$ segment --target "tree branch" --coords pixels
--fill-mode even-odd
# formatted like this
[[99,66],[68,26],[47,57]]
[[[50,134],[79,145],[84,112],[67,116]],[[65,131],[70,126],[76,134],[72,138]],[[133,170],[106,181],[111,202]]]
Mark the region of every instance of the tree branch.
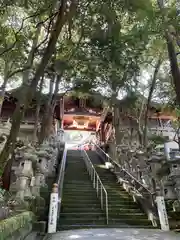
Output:
[[21,73],[31,68],[29,67],[23,67],[25,68],[18,69],[14,71],[8,75],[8,79],[15,75],[19,73]]
[[[12,50],[15,46],[18,41],[17,35],[18,37],[18,35],[24,27],[24,25],[25,21],[26,21],[31,18],[39,16],[39,15],[43,13],[41,12],[38,12],[34,13],[34,14],[27,17],[22,20],[20,28],[19,27],[18,31],[15,32],[13,28],[12,29],[12,30],[14,33],[15,40],[13,44],[11,44],[11,46],[1,52],[0,53],[0,57],[6,53]],[[35,27],[38,27],[38,23],[37,26]]]
[[[48,25],[47,32],[45,39],[40,43],[39,44],[36,48],[37,51],[39,47],[40,49],[40,45],[41,47],[44,43],[45,45],[45,43],[48,39],[49,33],[50,33],[50,29],[52,25],[52,23],[57,14],[56,12],[55,14],[51,14],[53,15],[49,18],[47,18],[51,20],[50,21]],[[43,21],[42,24],[44,23]]]

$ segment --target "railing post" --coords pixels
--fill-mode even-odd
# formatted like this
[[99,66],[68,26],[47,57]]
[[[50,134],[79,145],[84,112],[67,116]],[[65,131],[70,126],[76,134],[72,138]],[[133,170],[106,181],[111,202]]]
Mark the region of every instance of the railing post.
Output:
[[[105,204],[105,207],[106,221],[108,225],[108,197],[107,192],[102,183],[100,179],[98,174],[97,174],[96,170],[93,165],[87,154],[85,150],[81,150],[84,152],[84,159],[87,169],[89,169],[89,175],[91,176],[91,180],[93,184],[93,187],[96,189],[97,197],[99,197],[99,190],[100,192],[100,200],[101,208],[103,211],[104,207],[103,204]],[[103,198],[103,191],[105,195],[105,201]]]
[[96,178],[95,180],[96,175],[95,177],[95,171],[93,171],[93,185],[94,189],[95,187]]
[[99,187],[98,182],[99,184],[98,179],[97,177],[97,183],[96,181],[97,186],[96,189],[97,195],[98,197]]
[[107,194],[106,197],[106,219],[107,221],[106,222],[108,226],[108,221],[109,217],[108,214],[109,216],[108,211],[108,203]]
[[49,214],[48,223],[48,233],[54,233],[56,232],[57,222],[58,206],[58,184],[53,184],[52,192],[50,198]]
[[103,190],[102,192],[103,188],[102,190],[102,184],[101,186],[101,209],[103,209]]
[[93,168],[91,168],[91,182],[93,179]]

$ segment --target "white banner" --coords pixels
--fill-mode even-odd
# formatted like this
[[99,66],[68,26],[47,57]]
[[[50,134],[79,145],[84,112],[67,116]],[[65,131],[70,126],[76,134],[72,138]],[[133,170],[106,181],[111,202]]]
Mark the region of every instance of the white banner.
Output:
[[56,232],[57,222],[58,205],[58,193],[51,193],[50,202],[49,212],[48,225],[48,233],[54,233]]
[[169,231],[169,225],[167,213],[165,204],[164,197],[162,196],[157,196],[156,199],[158,212],[161,228],[161,229],[165,231]]

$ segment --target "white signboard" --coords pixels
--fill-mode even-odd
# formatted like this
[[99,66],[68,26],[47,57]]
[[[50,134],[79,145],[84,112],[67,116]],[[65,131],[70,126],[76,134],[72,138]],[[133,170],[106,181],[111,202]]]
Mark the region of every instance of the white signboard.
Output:
[[50,202],[49,212],[48,225],[48,233],[55,233],[56,231],[57,221],[58,205],[58,193],[51,193]]
[[161,227],[161,229],[165,231],[169,231],[169,225],[167,213],[165,204],[164,197],[162,196],[157,196],[156,199],[158,211],[159,218]]

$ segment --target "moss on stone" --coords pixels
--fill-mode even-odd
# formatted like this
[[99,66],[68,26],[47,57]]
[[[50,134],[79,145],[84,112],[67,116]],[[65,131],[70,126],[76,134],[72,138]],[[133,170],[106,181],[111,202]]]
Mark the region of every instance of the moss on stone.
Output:
[[9,238],[11,236],[19,229],[25,228],[29,225],[32,224],[35,219],[35,217],[33,213],[29,211],[27,211],[22,213],[6,219],[1,221],[0,222],[0,240],[4,240]]

